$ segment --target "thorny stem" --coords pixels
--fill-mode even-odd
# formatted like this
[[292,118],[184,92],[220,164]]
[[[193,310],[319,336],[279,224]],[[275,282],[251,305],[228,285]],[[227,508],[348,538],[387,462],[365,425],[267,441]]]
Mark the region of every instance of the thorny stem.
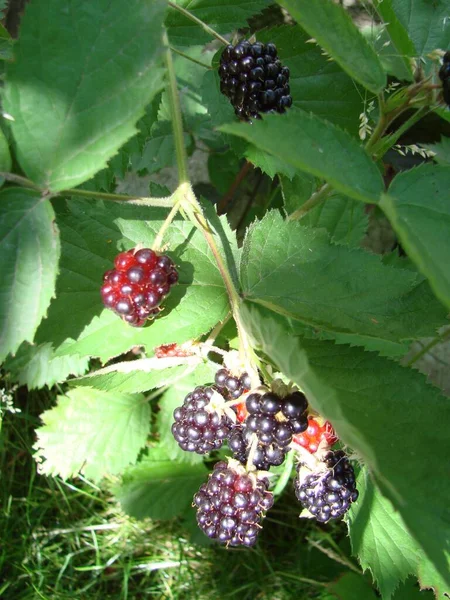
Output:
[[201,20],[193,15],[193,14],[179,5],[173,2],[169,1],[168,4],[170,7],[184,15],[184,16],[197,24],[205,30],[206,32],[220,41],[225,45],[227,45],[230,43],[228,41],[214,30]]
[[289,214],[288,220],[298,220],[302,218],[305,214],[315,207],[322,203],[328,197],[332,190],[331,186],[326,182],[321,188],[311,195],[311,197],[298,209],[290,215]]
[[170,50],[174,53],[179,55],[188,60],[206,69],[211,70],[213,69],[213,67],[194,58],[171,46],[170,45]]

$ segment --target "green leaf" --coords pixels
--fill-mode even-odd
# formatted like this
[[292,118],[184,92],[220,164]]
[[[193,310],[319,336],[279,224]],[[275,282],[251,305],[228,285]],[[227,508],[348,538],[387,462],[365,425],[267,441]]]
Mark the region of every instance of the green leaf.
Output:
[[[337,346],[330,342],[306,340],[295,336],[286,319],[260,307],[245,302],[241,310],[244,325],[256,347],[261,349],[281,372],[304,391],[313,409],[332,422],[342,442],[355,450],[372,475],[381,491],[399,512],[407,527],[444,579],[449,583],[450,527],[448,501],[450,486],[447,461],[440,459],[448,453],[448,420],[450,416],[450,403],[437,390],[426,383],[425,377],[392,361],[357,348]],[[349,513],[363,506],[358,501]]]
[[[12,163],[10,151],[8,142],[2,130],[0,128],[0,171],[5,172],[10,172]],[[4,185],[4,178],[0,176],[0,186]]]
[[263,120],[248,124],[231,124],[223,125],[220,130],[243,138],[294,168],[324,179],[339,191],[354,199],[366,202],[377,202],[384,187],[380,172],[363,148],[349,134],[327,122],[296,108],[291,108],[285,115],[268,115]]
[[54,223],[54,213],[50,202],[35,192],[15,187],[0,191],[0,251],[2,257],[0,271],[0,362],[10,353],[14,353],[23,341],[32,341],[37,328],[46,312],[54,292],[60,248],[58,231]]
[[363,576],[353,572],[347,572],[335,582],[328,585],[327,588],[330,595],[328,599],[339,600],[376,600],[377,597],[373,589],[368,581]]
[[[271,4],[271,0],[229,0],[225,3],[219,3],[214,0],[175,0],[177,4],[186,9],[196,17],[206,23],[213,29],[221,34],[233,32],[240,28],[248,26],[248,19]],[[189,46],[211,42],[211,35],[206,33],[201,27],[174,9],[170,9],[167,16],[166,24],[171,42],[176,45],[183,46]]]
[[316,44],[307,43],[310,38],[300,26],[283,26],[258,32],[258,40],[265,42],[272,42],[276,44],[278,52],[283,64],[289,67],[290,71],[289,83],[294,105],[345,129],[353,135],[357,136],[359,128],[359,115],[364,109],[364,101],[365,93],[345,71],[334,61],[330,61]]
[[192,465],[182,464],[172,461],[162,448],[158,447],[149,448],[149,454],[145,457],[135,466],[128,469],[124,475],[122,485],[114,491],[124,511],[134,518],[140,519],[149,518],[161,520],[173,518],[193,510],[191,506],[193,496],[207,477],[207,471],[203,463]]
[[446,306],[450,307],[450,176],[450,167],[427,164],[399,175],[391,183],[388,195],[383,195],[380,205],[388,217],[408,255],[428,279],[436,295]]
[[[390,501],[382,495],[370,479],[367,469],[363,468],[360,473],[357,480],[357,486],[360,495],[359,500],[349,515],[348,519],[349,531],[353,552],[359,558],[362,568],[371,572],[384,599],[388,600],[392,597],[400,582],[404,581],[411,574],[415,574],[419,578],[424,567],[434,569],[417,543],[408,531],[399,513],[395,511]],[[437,598],[441,597],[443,590],[438,590],[441,583],[436,572],[433,584],[436,589]],[[395,599],[405,596],[400,588],[395,595]],[[431,586],[429,581],[423,588]]]
[[[405,39],[404,31],[406,31],[413,45],[414,50],[413,54],[423,57],[428,53],[438,48],[446,50],[450,44],[450,22],[448,18],[448,4],[443,0],[439,0],[431,2],[427,0],[378,0],[377,9],[385,21],[391,23],[390,32],[395,31],[395,38],[399,43],[399,50],[404,54],[411,56],[411,49]],[[399,24],[404,30],[400,30]]]
[[396,54],[404,59],[407,57],[413,57],[415,53],[414,46],[409,36],[407,31],[403,25],[399,20],[394,10],[392,0],[375,0],[374,5],[379,15],[383,21],[383,25],[386,29],[388,33],[393,46],[392,49]]
[[390,34],[389,24],[385,24],[375,25],[372,23],[361,30],[362,33],[374,48],[386,72],[392,75],[401,81],[405,81],[412,82],[414,78],[410,61],[407,55],[403,54],[398,51]]
[[44,424],[36,430],[37,440],[34,446],[40,472],[47,475],[58,475],[65,479],[75,476],[80,473],[92,480],[97,481],[107,474],[113,475],[119,473],[129,464],[135,462],[141,448],[145,445],[150,428],[150,406],[142,395],[133,395],[114,392],[106,392],[84,387],[70,390],[66,396],[59,396],[57,405],[40,416]]
[[386,86],[386,76],[376,54],[353,23],[347,12],[341,7],[328,0],[308,0],[308,2],[300,2],[293,0],[278,0],[280,5],[284,6],[297,21],[336,61],[350,76],[375,94],[379,92]]
[[337,333],[355,333],[377,339],[398,341],[424,336],[427,329],[433,336],[437,328],[446,321],[446,311],[438,302],[423,302],[422,278],[411,271],[403,270],[383,265],[379,257],[359,249],[349,249],[344,246],[332,244],[324,230],[311,229],[296,222],[286,222],[276,211],[267,214],[263,220],[252,225],[249,229],[244,243],[241,270],[241,280],[245,298],[268,307],[275,311],[318,328]]
[[4,368],[9,374],[14,381],[18,381],[22,385],[26,385],[29,389],[40,388],[46,386],[51,387],[57,383],[65,382],[69,376],[79,376],[86,372],[89,366],[89,357],[80,357],[76,355],[59,357],[54,356],[53,348],[50,343],[34,346],[24,343],[19,348],[15,356],[7,358],[4,364]]
[[78,378],[70,382],[71,385],[93,387],[100,390],[130,393],[139,393],[169,385],[174,386],[178,380],[183,379],[201,363],[201,359],[196,356],[183,358],[163,358],[159,359],[155,357],[117,363],[93,372],[84,377]]
[[43,187],[55,191],[74,187],[87,180],[100,170],[125,142],[137,132],[135,124],[144,113],[145,107],[162,87],[163,72],[160,65],[162,26],[165,13],[165,3],[161,0],[135,0],[125,3],[120,0],[99,0],[93,4],[90,0],[42,0],[28,5],[21,24],[20,38],[16,46],[15,61],[8,66],[3,108],[15,118],[10,125],[16,142],[18,159],[27,176]]
[[[172,123],[168,121],[155,122],[151,130],[150,136],[144,146],[140,160],[134,162],[133,167],[138,171],[143,171],[150,175],[157,172],[166,167],[171,167],[176,163],[175,154],[175,144],[173,134]],[[188,135],[184,133],[184,143],[186,148],[189,145],[190,139]]]
[[[150,248],[168,211],[109,202],[107,211],[100,202],[94,203],[76,199],[67,203],[67,208],[57,215],[62,239],[62,256],[56,296],[50,307],[48,317],[42,324],[38,333],[39,342],[52,342],[58,355],[73,354],[99,356],[103,362],[136,346],[144,346],[149,350],[164,343],[183,342],[197,337],[207,332],[227,315],[229,307],[226,291],[214,258],[202,234],[189,223],[178,218],[171,225],[164,239],[170,249],[168,253],[176,262],[180,277],[164,304],[164,310],[160,316],[143,328],[132,328],[110,311],[104,308],[99,294],[103,273],[112,267],[114,258],[121,248],[134,248],[137,244]],[[221,237],[217,234],[217,243],[222,247]]]
[[442,137],[439,143],[424,145],[424,147],[434,152],[436,154],[433,158],[437,163],[441,165],[450,166],[450,138],[442,136]]
[[[368,218],[365,205],[342,195],[333,195],[320,205],[312,209],[302,217],[300,223],[305,226],[326,229],[332,240],[336,243],[340,243],[350,246],[359,246],[368,226]],[[294,212],[309,198],[315,189],[315,180],[310,176],[303,174],[299,176],[297,174],[291,182],[285,178],[282,179],[283,196],[288,213]]]

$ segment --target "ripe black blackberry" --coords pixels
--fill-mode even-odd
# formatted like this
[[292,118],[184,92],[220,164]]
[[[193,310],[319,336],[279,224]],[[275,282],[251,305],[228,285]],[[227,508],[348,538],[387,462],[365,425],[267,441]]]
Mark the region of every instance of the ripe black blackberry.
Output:
[[354,470],[344,452],[340,450],[327,452],[323,460],[322,469],[307,475],[301,483],[300,478],[300,472],[301,466],[298,467],[298,475],[294,483],[296,497],[318,522],[324,522],[341,517],[349,510],[351,503],[356,501],[359,495],[356,488]]
[[[249,457],[251,451],[253,463],[257,469],[265,470],[272,466],[277,466],[282,464],[291,444],[293,435],[304,432],[309,427],[306,412],[308,405],[306,398],[302,393],[297,391],[282,398],[273,392],[268,392],[264,394],[252,393],[246,399],[246,407],[248,415],[244,423],[234,426],[228,439],[229,446],[237,460],[244,463]],[[256,449],[251,450],[252,441],[256,435],[257,440]]]
[[253,546],[256,542],[260,527],[260,522],[265,517],[265,513],[273,504],[273,494],[267,491],[268,485],[267,479],[247,474],[244,468],[235,461],[231,460],[228,464],[224,462],[216,463],[207,483],[202,485],[194,498],[194,504],[197,508],[197,522],[201,530],[210,538],[231,546]]
[[245,373],[239,377],[234,376],[225,368],[218,370],[215,376],[215,384],[221,394],[232,399],[236,399],[251,389],[251,381],[249,375]]
[[439,71],[439,76],[442,82],[443,86],[443,92],[444,100],[450,108],[450,51],[447,51],[443,58],[443,63]]
[[230,45],[223,50],[220,61],[219,71],[221,92],[228,97],[235,110],[236,115],[241,119],[247,121],[260,118],[260,113],[278,112],[282,113],[293,104],[289,84],[289,69],[281,64],[281,62],[277,57],[277,49],[274,43],[263,44],[258,42],[252,44],[247,41],[243,41],[234,46]]
[[217,411],[211,403],[214,393],[212,388],[199,386],[192,392],[187,395],[182,406],[174,410],[174,421],[171,429],[173,436],[183,450],[203,454],[219,449],[222,445],[224,440],[229,436],[232,422],[226,415]]
[[148,318],[154,318],[160,311],[160,305],[163,300],[170,292],[171,286],[178,282],[178,273],[173,262],[168,256],[159,254],[148,248],[130,250],[117,255],[114,262],[115,268],[106,272],[103,277],[103,284],[101,288],[101,294],[104,305],[120,316],[129,324],[138,327],[143,326]]

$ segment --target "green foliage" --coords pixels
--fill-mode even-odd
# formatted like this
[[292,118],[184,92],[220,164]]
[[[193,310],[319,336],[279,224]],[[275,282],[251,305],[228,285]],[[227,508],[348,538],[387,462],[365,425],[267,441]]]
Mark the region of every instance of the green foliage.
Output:
[[37,440],[34,446],[41,473],[60,476],[65,479],[81,473],[90,479],[97,481],[107,474],[116,474],[122,472],[127,465],[136,461],[139,451],[145,444],[150,429],[150,407],[143,396],[112,392],[105,392],[91,388],[74,388],[64,396],[59,397],[57,406],[41,414],[43,425],[36,430]]
[[[101,0],[94,5],[90,3],[66,2],[63,8],[59,0],[43,0],[29,5],[24,16],[14,62],[9,66],[4,98],[4,109],[14,117],[11,126],[17,148],[18,159],[25,173],[38,184],[53,191],[67,189],[86,181],[102,168],[125,141],[136,133],[135,125],[154,95],[161,89],[163,72],[160,65],[162,25],[165,11],[165,3],[158,0],[133,1],[125,4],[119,0]],[[30,131],[34,140],[30,145]],[[36,52],[38,46],[43,52]]]
[[427,276],[436,295],[446,306],[450,308],[450,248],[449,244],[450,234],[450,167],[426,165],[400,175],[394,179],[387,195],[382,198],[381,205],[393,226],[406,250],[423,274]]
[[4,360],[8,353],[14,353],[23,341],[32,341],[37,328],[48,307],[51,298],[54,294],[60,248],[57,229],[54,223],[54,214],[51,204],[38,193],[26,189],[10,188],[0,192],[0,250],[2,257],[0,273],[0,360]]
[[360,33],[345,10],[328,0],[313,0],[301,3],[290,0],[280,0],[280,4],[289,10],[291,14],[304,28],[339,64],[349,75],[375,94],[381,91],[386,83],[386,76],[376,54]]
[[435,153],[434,160],[439,164],[447,166],[450,166],[450,138],[446,137],[442,137],[440,142],[435,144],[430,144],[426,146],[429,150],[431,150]]

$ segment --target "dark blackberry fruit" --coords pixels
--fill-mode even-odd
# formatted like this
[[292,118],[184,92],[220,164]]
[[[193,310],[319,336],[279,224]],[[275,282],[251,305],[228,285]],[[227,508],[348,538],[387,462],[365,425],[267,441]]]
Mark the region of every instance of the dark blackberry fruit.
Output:
[[173,436],[183,450],[203,454],[219,449],[230,434],[232,423],[227,416],[216,411],[210,402],[214,394],[213,388],[199,386],[192,392],[187,395],[182,406],[174,410],[174,421],[171,429]]
[[173,262],[168,256],[159,254],[148,248],[136,249],[120,253],[114,260],[115,268],[106,272],[103,277],[103,284],[101,288],[101,294],[104,305],[121,316],[123,320],[134,326],[143,326],[148,318],[153,318],[159,314],[162,301],[170,292],[171,286],[178,282],[178,273]]
[[[357,500],[358,492],[356,488],[354,470],[344,452],[340,450],[327,452],[323,460],[323,469],[307,475],[301,483],[298,475],[294,483],[296,497],[301,503],[313,516],[317,520],[324,523],[331,519],[335,519],[344,515],[349,509],[351,504]],[[301,470],[299,465],[298,472]]]
[[215,383],[218,390],[223,396],[232,399],[237,399],[251,388],[251,380],[247,373],[245,373],[239,377],[234,376],[226,369],[220,369],[215,376]]
[[450,105],[450,51],[447,51],[443,58],[443,63],[439,71],[439,76],[442,82],[443,86],[443,94],[444,100],[449,107]]
[[197,522],[201,530],[210,538],[230,546],[244,546],[251,547],[256,543],[262,520],[265,516],[266,511],[273,505],[273,496],[268,490],[268,479],[260,479],[255,474],[249,475],[242,466],[231,460],[229,463],[221,462],[215,464],[213,472],[209,475],[208,482],[202,485],[194,497],[194,504],[197,508]]
[[235,46],[229,45],[222,52],[219,69],[220,85],[221,92],[228,97],[235,110],[235,114],[242,120],[249,121],[260,118],[260,114],[274,112],[284,113],[292,104],[289,85],[289,69],[283,66],[277,56],[277,49],[274,43],[263,44],[258,42],[251,44],[247,41],[242,41]]
[[[259,470],[268,470],[272,466],[278,466],[282,464],[289,449],[288,447],[281,447],[274,441],[270,442],[269,436],[262,434],[258,436],[258,441],[252,455],[252,464]],[[249,458],[250,451],[252,450],[252,435],[254,432],[247,426],[247,422],[242,425],[236,425],[232,427],[228,440],[228,445],[233,454],[234,458],[242,464],[246,464]]]

